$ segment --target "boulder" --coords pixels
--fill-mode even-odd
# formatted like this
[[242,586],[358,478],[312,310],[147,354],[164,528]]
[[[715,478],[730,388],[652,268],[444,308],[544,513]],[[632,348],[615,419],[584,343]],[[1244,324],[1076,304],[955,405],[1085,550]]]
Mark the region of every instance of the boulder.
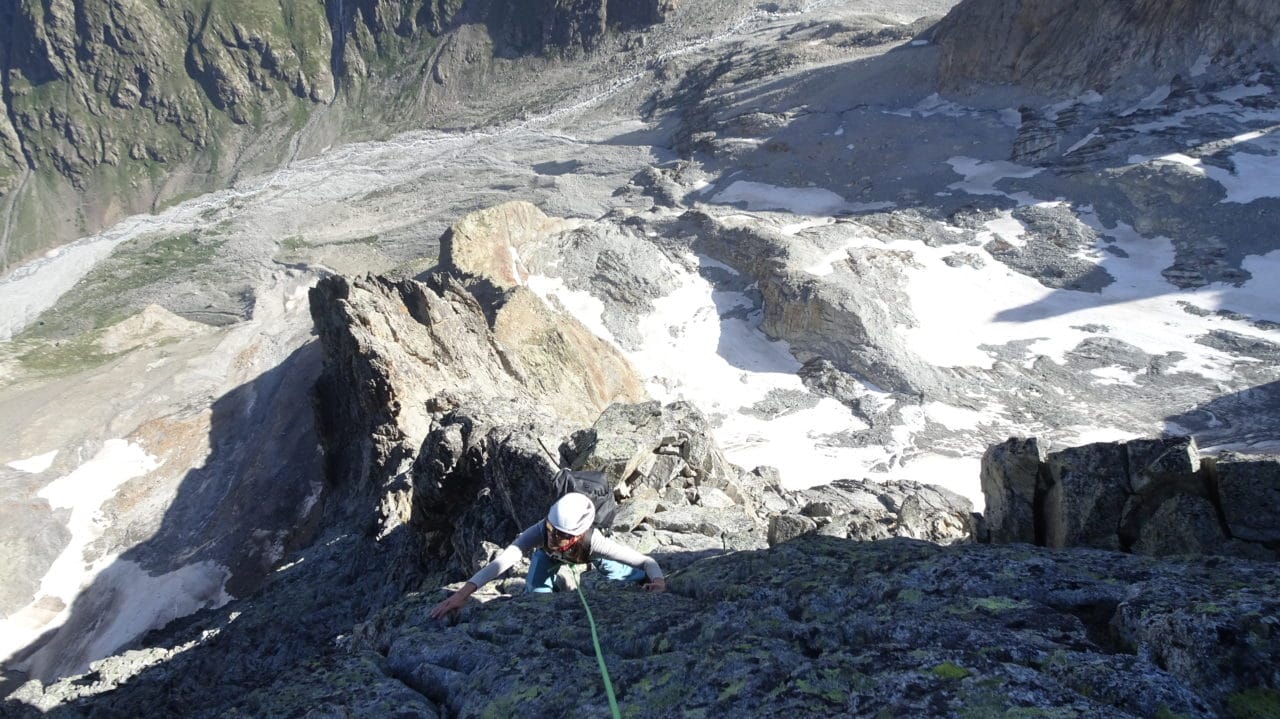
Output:
[[998,543],[1023,542],[1030,543],[1043,542],[1042,535],[1037,536],[1036,505],[1038,492],[1042,491],[1045,481],[1041,474],[1041,466],[1045,459],[1045,450],[1036,438],[1015,438],[988,448],[983,457],[980,472],[981,487],[985,500],[985,518],[990,534],[990,541]]
[[789,540],[801,532],[814,532],[828,536],[865,541],[894,537],[908,537],[946,544],[968,540],[972,533],[972,507],[968,500],[943,488],[907,481],[877,483],[867,480],[841,479],[826,485],[791,493],[788,498],[792,508],[770,518],[769,529],[770,543]]
[[1173,496],[1163,503],[1142,523],[1131,549],[1135,553],[1157,556],[1188,554],[1220,554],[1226,538],[1219,522],[1215,508],[1209,500],[1201,496],[1181,494]]
[[[1134,547],[1133,551],[1158,554],[1201,553],[1221,544],[1223,532],[1217,520],[1208,483],[1200,470],[1200,459],[1194,439],[1189,437],[1133,440],[1125,444],[1129,477],[1129,495],[1124,506],[1119,531],[1122,545]],[[1206,515],[1201,510],[1206,506],[1211,511]],[[1179,519],[1180,511],[1189,513]]]
[[767,541],[771,547],[794,539],[802,535],[815,532],[818,528],[817,522],[809,517],[799,514],[781,514],[771,516],[767,534]]
[[569,221],[548,216],[526,200],[505,203],[469,214],[454,224],[440,237],[440,269],[469,283],[474,282],[486,283],[496,290],[507,291],[526,283],[529,275],[520,255],[533,244],[572,227]]
[[710,439],[710,423],[694,406],[686,402],[676,402],[664,406],[655,401],[632,404],[616,403],[606,408],[589,429],[575,433],[561,450],[561,455],[574,469],[603,471],[612,484],[625,495],[636,485],[649,486],[660,493],[669,487],[686,488],[712,487],[727,491],[738,503],[748,504],[748,495],[737,489],[739,471],[731,465]]
[[1124,444],[1129,472],[1129,491],[1136,494],[1162,493],[1171,491],[1205,493],[1205,484],[1200,474],[1200,457],[1193,437],[1172,437],[1147,440],[1133,440]]
[[1045,463],[1050,477],[1044,506],[1046,546],[1057,548],[1080,546],[1116,550],[1120,549],[1119,530],[1122,511],[1128,494],[1128,481],[1125,446],[1117,443],[1096,443],[1047,454]]
[[1226,451],[1212,465],[1222,512],[1232,537],[1252,542],[1280,543],[1280,458],[1243,455]]

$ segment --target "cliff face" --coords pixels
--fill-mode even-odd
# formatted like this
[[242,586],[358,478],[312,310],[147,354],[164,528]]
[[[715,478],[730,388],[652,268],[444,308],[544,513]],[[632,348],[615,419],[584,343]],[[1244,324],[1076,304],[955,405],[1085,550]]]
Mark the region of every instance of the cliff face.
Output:
[[580,0],[573,2],[494,0],[383,0],[259,3],[243,0],[187,0],[156,4],[110,0],[7,3],[0,11],[0,204],[0,269],[67,239],[97,229],[128,213],[153,209],[189,195],[215,189],[239,173],[267,170],[296,154],[324,146],[349,134],[367,137],[393,121],[401,123],[428,115],[434,95],[448,82],[484,83],[484,68],[501,58],[545,62],[545,56],[592,49],[610,29],[626,30],[661,20],[668,7],[659,0]]
[[945,89],[956,89],[975,84],[1016,84],[1045,93],[1076,93],[1088,90],[1139,94],[1180,74],[1187,76],[1201,61],[1224,65],[1236,61],[1275,60],[1280,54],[1280,37],[1274,31],[1280,21],[1280,6],[1266,0],[1136,0],[1130,3],[1104,0],[1064,3],[1051,0],[967,0],[959,4],[937,27],[936,39],[941,49],[940,82]]

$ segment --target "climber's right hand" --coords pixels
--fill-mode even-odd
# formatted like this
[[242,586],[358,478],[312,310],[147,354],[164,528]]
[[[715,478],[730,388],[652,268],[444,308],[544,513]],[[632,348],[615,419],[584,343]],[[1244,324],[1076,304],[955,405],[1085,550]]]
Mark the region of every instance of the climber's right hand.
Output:
[[456,591],[447,598],[434,606],[429,614],[432,619],[439,619],[444,618],[459,611],[465,604],[470,595],[476,591],[477,587],[469,582],[460,589]]

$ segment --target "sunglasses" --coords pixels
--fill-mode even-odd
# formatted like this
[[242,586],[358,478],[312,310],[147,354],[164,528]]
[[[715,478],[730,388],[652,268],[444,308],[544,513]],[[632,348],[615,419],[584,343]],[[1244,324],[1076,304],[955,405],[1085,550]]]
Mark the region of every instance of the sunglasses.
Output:
[[545,529],[549,540],[558,544],[562,544],[567,542],[571,544],[577,541],[580,537],[576,535],[564,532],[554,527],[549,520],[544,522]]

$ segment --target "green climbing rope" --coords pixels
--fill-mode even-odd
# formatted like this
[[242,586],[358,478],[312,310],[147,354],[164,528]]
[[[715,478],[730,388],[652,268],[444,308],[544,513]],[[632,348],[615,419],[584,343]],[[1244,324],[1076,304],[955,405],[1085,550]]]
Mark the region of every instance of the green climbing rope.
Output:
[[602,650],[599,642],[597,630],[593,617],[585,596],[581,590],[580,572],[575,572],[575,579],[576,588],[586,614],[590,626],[592,639],[597,660],[603,680],[613,719],[621,719],[615,693],[603,656]]

